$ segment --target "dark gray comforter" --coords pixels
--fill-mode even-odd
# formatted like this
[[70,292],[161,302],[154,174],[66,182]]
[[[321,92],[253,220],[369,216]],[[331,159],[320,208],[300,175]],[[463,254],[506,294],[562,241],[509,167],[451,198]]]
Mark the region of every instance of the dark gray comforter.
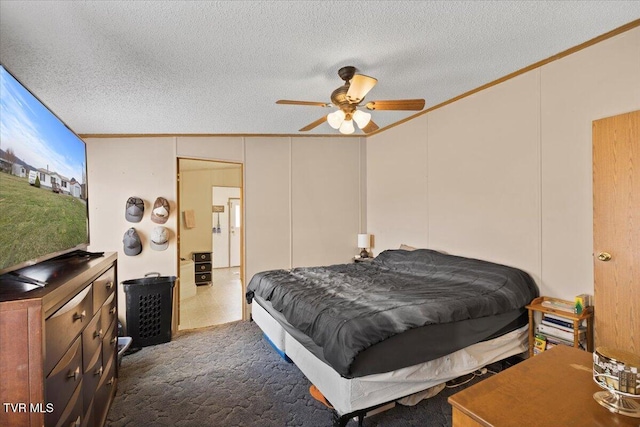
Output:
[[384,251],[370,263],[358,263],[262,272],[255,275],[248,284],[246,297],[249,304],[255,294],[270,302],[274,309],[282,313],[289,323],[310,337],[323,351],[326,361],[342,376],[349,375],[349,366],[359,352],[392,336],[411,329],[431,324],[440,324],[496,315],[521,308],[538,295],[538,288],[530,275],[518,269],[484,261],[443,254],[432,250],[421,249],[416,251],[393,250]]

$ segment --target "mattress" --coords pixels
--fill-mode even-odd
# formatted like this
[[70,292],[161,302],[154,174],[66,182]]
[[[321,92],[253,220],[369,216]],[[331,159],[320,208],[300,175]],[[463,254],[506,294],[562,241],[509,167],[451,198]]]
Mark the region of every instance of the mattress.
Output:
[[[344,378],[351,378],[395,370],[440,357],[478,342],[494,338],[527,323],[525,305],[538,295],[537,286],[528,274],[518,269],[485,261],[454,256],[424,249],[412,251],[386,250],[371,262],[279,270],[256,273],[247,287],[247,302],[259,297],[271,305],[263,305],[289,333],[321,360],[327,363]],[[312,340],[309,346],[305,338]],[[298,331],[303,337],[294,335]]]
[[309,350],[295,338],[261,306],[260,302],[252,305],[252,318],[265,334],[267,338],[292,360],[303,373],[323,394],[334,407],[340,416],[402,398],[474,371],[483,366],[526,351],[528,347],[528,327],[524,326],[499,337],[478,343],[430,361],[392,371],[355,378],[345,378]]

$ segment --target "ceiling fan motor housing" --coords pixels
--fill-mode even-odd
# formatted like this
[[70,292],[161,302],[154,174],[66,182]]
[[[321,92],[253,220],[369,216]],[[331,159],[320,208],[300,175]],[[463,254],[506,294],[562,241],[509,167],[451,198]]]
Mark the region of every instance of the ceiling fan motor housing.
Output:
[[350,103],[346,96],[349,89],[349,85],[345,84],[332,92],[331,97],[332,104],[337,107],[347,112],[351,111],[355,109],[355,105]]
[[355,105],[348,100],[346,96],[350,86],[350,81],[355,74],[356,68],[352,66],[346,66],[339,69],[338,74],[341,79],[345,81],[345,85],[341,86],[332,92],[331,97],[332,104],[337,107],[341,109],[347,113],[355,111]]
[[338,74],[342,80],[346,82],[350,81],[353,77],[355,74],[356,68],[352,66],[346,66],[339,69]]

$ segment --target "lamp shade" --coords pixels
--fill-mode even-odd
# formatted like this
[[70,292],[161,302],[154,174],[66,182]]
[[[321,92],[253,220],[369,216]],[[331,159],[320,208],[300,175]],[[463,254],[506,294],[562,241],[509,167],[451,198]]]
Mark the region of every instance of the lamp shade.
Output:
[[370,246],[370,235],[368,234],[358,234],[358,248],[363,248],[368,249]]
[[344,134],[350,134],[354,133],[355,129],[353,124],[353,120],[344,120],[340,126],[339,131]]
[[328,114],[327,117],[327,121],[330,126],[335,129],[339,129],[343,122],[345,118],[345,114],[342,110],[338,110],[336,111]]
[[371,114],[369,113],[364,112],[360,110],[356,110],[353,114],[353,121],[355,121],[359,128],[362,129],[368,125],[371,119]]
[[366,95],[377,83],[377,79],[368,76],[355,74],[351,80],[349,89],[346,95],[347,100],[352,104],[356,104],[362,101]]

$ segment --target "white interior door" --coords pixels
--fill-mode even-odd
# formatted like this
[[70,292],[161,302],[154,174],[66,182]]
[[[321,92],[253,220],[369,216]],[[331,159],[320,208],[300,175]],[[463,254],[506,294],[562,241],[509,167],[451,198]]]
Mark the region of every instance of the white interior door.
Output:
[[238,198],[229,198],[228,207],[229,205],[229,266],[232,267],[240,266],[240,241],[242,222],[241,200]]

